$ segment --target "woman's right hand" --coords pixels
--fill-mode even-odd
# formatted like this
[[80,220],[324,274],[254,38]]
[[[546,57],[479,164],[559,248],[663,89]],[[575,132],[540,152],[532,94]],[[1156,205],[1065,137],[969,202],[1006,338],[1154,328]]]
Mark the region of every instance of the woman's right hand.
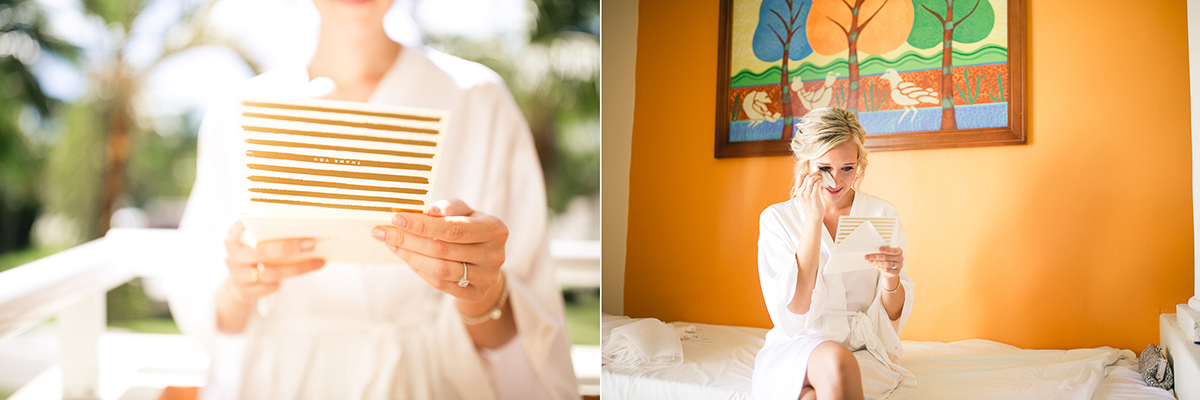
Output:
[[231,228],[225,240],[225,245],[228,255],[226,261],[229,272],[228,285],[232,299],[246,305],[252,304],[260,297],[278,290],[280,282],[284,279],[314,271],[324,266],[324,260],[312,257],[311,253],[315,246],[315,240],[307,238],[288,239],[260,242],[255,248],[242,242],[241,238],[245,230],[243,223],[238,221]]
[[816,171],[805,176],[801,179],[800,188],[797,195],[801,200],[806,216],[811,220],[820,221],[824,216],[826,210],[820,195],[823,179],[820,171]]

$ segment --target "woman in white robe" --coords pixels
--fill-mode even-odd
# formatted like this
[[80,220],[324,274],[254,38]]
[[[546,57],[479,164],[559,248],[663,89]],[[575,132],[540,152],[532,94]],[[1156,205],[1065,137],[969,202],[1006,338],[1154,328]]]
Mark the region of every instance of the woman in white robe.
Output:
[[833,233],[841,216],[899,217],[894,205],[856,189],[867,167],[864,130],[853,115],[841,109],[823,108],[806,113],[790,146],[797,159],[792,199],[769,207],[761,213],[758,260],[761,288],[773,325],[757,357],[753,374],[753,391],[757,399],[882,399],[899,385],[916,385],[913,375],[896,364],[903,352],[899,334],[909,316],[913,302],[913,283],[904,270],[905,237],[898,226],[898,248],[882,247],[878,253],[865,256],[875,268],[837,273],[824,274],[834,244]]
[[[303,252],[314,244],[305,238],[254,244],[242,244],[239,218],[247,209],[239,132],[233,99],[208,113],[200,131],[197,176],[180,228],[199,249],[168,281],[172,312],[183,332],[199,339],[212,357],[209,383],[200,396],[210,399],[578,399],[560,290],[555,282],[546,241],[546,204],[542,174],[528,127],[500,78],[486,67],[420,47],[402,47],[385,36],[381,21],[391,1],[314,1],[323,16],[319,43],[311,63],[273,70],[248,81],[237,94],[273,98],[309,98],[318,77],[330,78],[335,86],[321,97],[451,111],[432,194],[436,210],[426,214],[409,214],[395,220],[408,223],[381,227],[374,235],[398,255],[394,266],[339,264],[304,258]],[[454,284],[469,264],[469,287]],[[284,259],[270,255],[285,250],[298,251],[302,255]],[[436,276],[440,265],[451,265],[454,276]],[[423,246],[435,242],[443,245],[436,253]],[[438,233],[454,225],[455,236]]]

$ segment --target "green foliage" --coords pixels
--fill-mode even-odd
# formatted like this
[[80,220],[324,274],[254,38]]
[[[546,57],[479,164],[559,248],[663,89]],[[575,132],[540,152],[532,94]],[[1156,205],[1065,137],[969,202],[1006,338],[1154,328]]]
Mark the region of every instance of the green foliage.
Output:
[[598,22],[599,4],[596,0],[569,1],[563,0],[533,0],[538,9],[535,23],[530,32],[530,42],[526,45],[514,46],[499,39],[476,40],[450,36],[425,36],[425,42],[430,46],[462,58],[478,62],[494,70],[504,79],[530,126],[546,181],[548,204],[553,211],[562,212],[574,197],[598,194],[600,185],[599,138],[599,52]]
[[103,19],[107,25],[117,24],[128,32],[134,20],[146,4],[146,0],[83,0],[83,5],[88,12]]
[[197,141],[195,136],[183,132],[198,132],[198,126],[188,126],[186,116],[178,116],[180,131],[149,131],[139,136],[131,155],[127,168],[126,177],[128,200],[132,205],[143,206],[155,198],[160,196],[175,197],[185,197],[189,194],[195,175]]
[[998,102],[1005,102],[1003,79],[1002,75],[998,71],[996,74],[997,84],[995,92],[999,95],[998,97],[990,93],[988,95],[993,101]]
[[599,288],[588,291],[577,289],[563,292],[566,298],[565,305],[566,320],[572,344],[595,345],[600,345],[600,319]]
[[[891,59],[876,55],[868,55],[859,61],[860,72],[862,76],[881,74],[889,68],[902,72],[936,68],[941,68],[942,56],[941,52],[925,55],[911,49]],[[952,53],[955,66],[964,66],[1008,62],[1008,51],[1003,45],[986,44],[968,54],[956,48]],[[829,71],[848,71],[848,64],[845,58],[832,60],[827,64],[819,66],[807,61],[794,68],[790,68],[789,79],[816,80],[823,79]],[[761,72],[756,73],[744,68],[731,78],[731,88],[739,88],[777,84],[780,80],[780,66],[772,66]]]
[[732,115],[730,117],[729,121],[736,121],[738,116],[739,116],[741,111],[740,106],[742,102],[742,97],[739,93],[734,95],[733,107],[731,107],[732,111],[731,110]]
[[140,333],[169,334],[182,334],[172,318],[151,317],[143,318],[108,322],[109,327],[114,327]]
[[[955,25],[952,40],[961,43],[974,43],[984,39],[991,33],[995,23],[995,13],[990,4],[987,0],[961,0],[955,2],[953,8],[953,15]],[[944,37],[944,27],[939,18],[944,19],[947,10],[946,3],[942,0],[913,0],[914,10],[914,16],[913,27],[907,39],[908,43],[919,49],[926,49],[941,45]]]
[[40,259],[58,252],[64,249],[63,247],[33,247],[22,250],[0,254],[0,272],[8,270]]
[[599,34],[599,26],[600,0],[533,0],[537,13],[530,35],[531,42],[542,42],[554,39],[564,32],[581,32],[593,34]]
[[42,189],[48,213],[63,215],[76,223],[81,236],[75,242],[83,242],[100,236],[97,225],[102,207],[103,185],[105,181],[103,175],[106,145],[102,119],[94,104],[82,102],[69,105],[60,117],[59,143],[50,151],[44,181],[48,183]]
[[869,81],[867,96],[865,96],[865,108],[867,112],[879,111],[886,98],[888,91],[881,86],[877,93],[874,89],[873,81]]
[[968,71],[965,67],[963,70],[964,77],[964,81],[967,85],[965,94],[962,87],[956,83],[955,86],[961,97],[967,105],[971,105],[975,103],[980,93],[982,75],[977,74],[974,83],[971,82]]
[[106,294],[106,308],[108,322],[120,322],[147,318],[152,315],[151,301],[145,293],[139,278],[114,288]]
[[29,245],[29,231],[33,219],[42,208],[38,196],[39,178],[48,145],[44,141],[41,120],[51,117],[58,109],[56,102],[46,96],[29,66],[38,57],[54,56],[70,61],[76,58],[78,50],[47,34],[45,15],[35,0],[0,0],[0,35],[4,35],[9,46],[0,55],[0,253],[19,249]]
[[845,86],[840,86],[834,97],[832,106],[834,107],[846,109],[847,107],[847,97],[846,90]]

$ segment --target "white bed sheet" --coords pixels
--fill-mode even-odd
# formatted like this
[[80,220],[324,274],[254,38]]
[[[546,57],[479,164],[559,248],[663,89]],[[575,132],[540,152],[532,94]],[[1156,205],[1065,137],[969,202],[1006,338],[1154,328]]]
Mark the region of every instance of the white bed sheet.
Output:
[[[1058,350],[1027,350],[987,340],[969,340],[950,343],[905,341],[905,355],[900,364],[914,373],[918,381],[918,389],[903,388],[892,393],[889,399],[904,400],[971,399],[1081,399],[1104,400],[1133,399],[1175,399],[1169,392],[1145,385],[1137,371],[1133,352],[1105,347],[1090,349]],[[700,334],[712,342],[683,341],[684,363],[678,366],[659,368],[621,367],[606,365],[602,368],[602,394],[606,400],[675,399],[752,400],[751,377],[755,355],[763,343],[767,329],[674,322],[674,326],[697,325]]]

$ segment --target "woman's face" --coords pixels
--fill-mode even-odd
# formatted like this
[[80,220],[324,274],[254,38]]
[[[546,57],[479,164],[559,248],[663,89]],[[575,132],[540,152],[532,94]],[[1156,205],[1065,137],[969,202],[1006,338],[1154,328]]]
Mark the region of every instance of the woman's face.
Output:
[[380,24],[384,16],[392,6],[393,0],[314,0],[314,4],[321,16],[322,24],[329,23],[335,26],[350,28],[365,26],[374,26]]
[[848,192],[856,177],[858,170],[858,155],[854,145],[848,141],[834,147],[820,157],[810,161],[809,166],[810,172],[826,171],[835,179],[834,187],[822,186],[821,197],[829,204],[839,204]]

